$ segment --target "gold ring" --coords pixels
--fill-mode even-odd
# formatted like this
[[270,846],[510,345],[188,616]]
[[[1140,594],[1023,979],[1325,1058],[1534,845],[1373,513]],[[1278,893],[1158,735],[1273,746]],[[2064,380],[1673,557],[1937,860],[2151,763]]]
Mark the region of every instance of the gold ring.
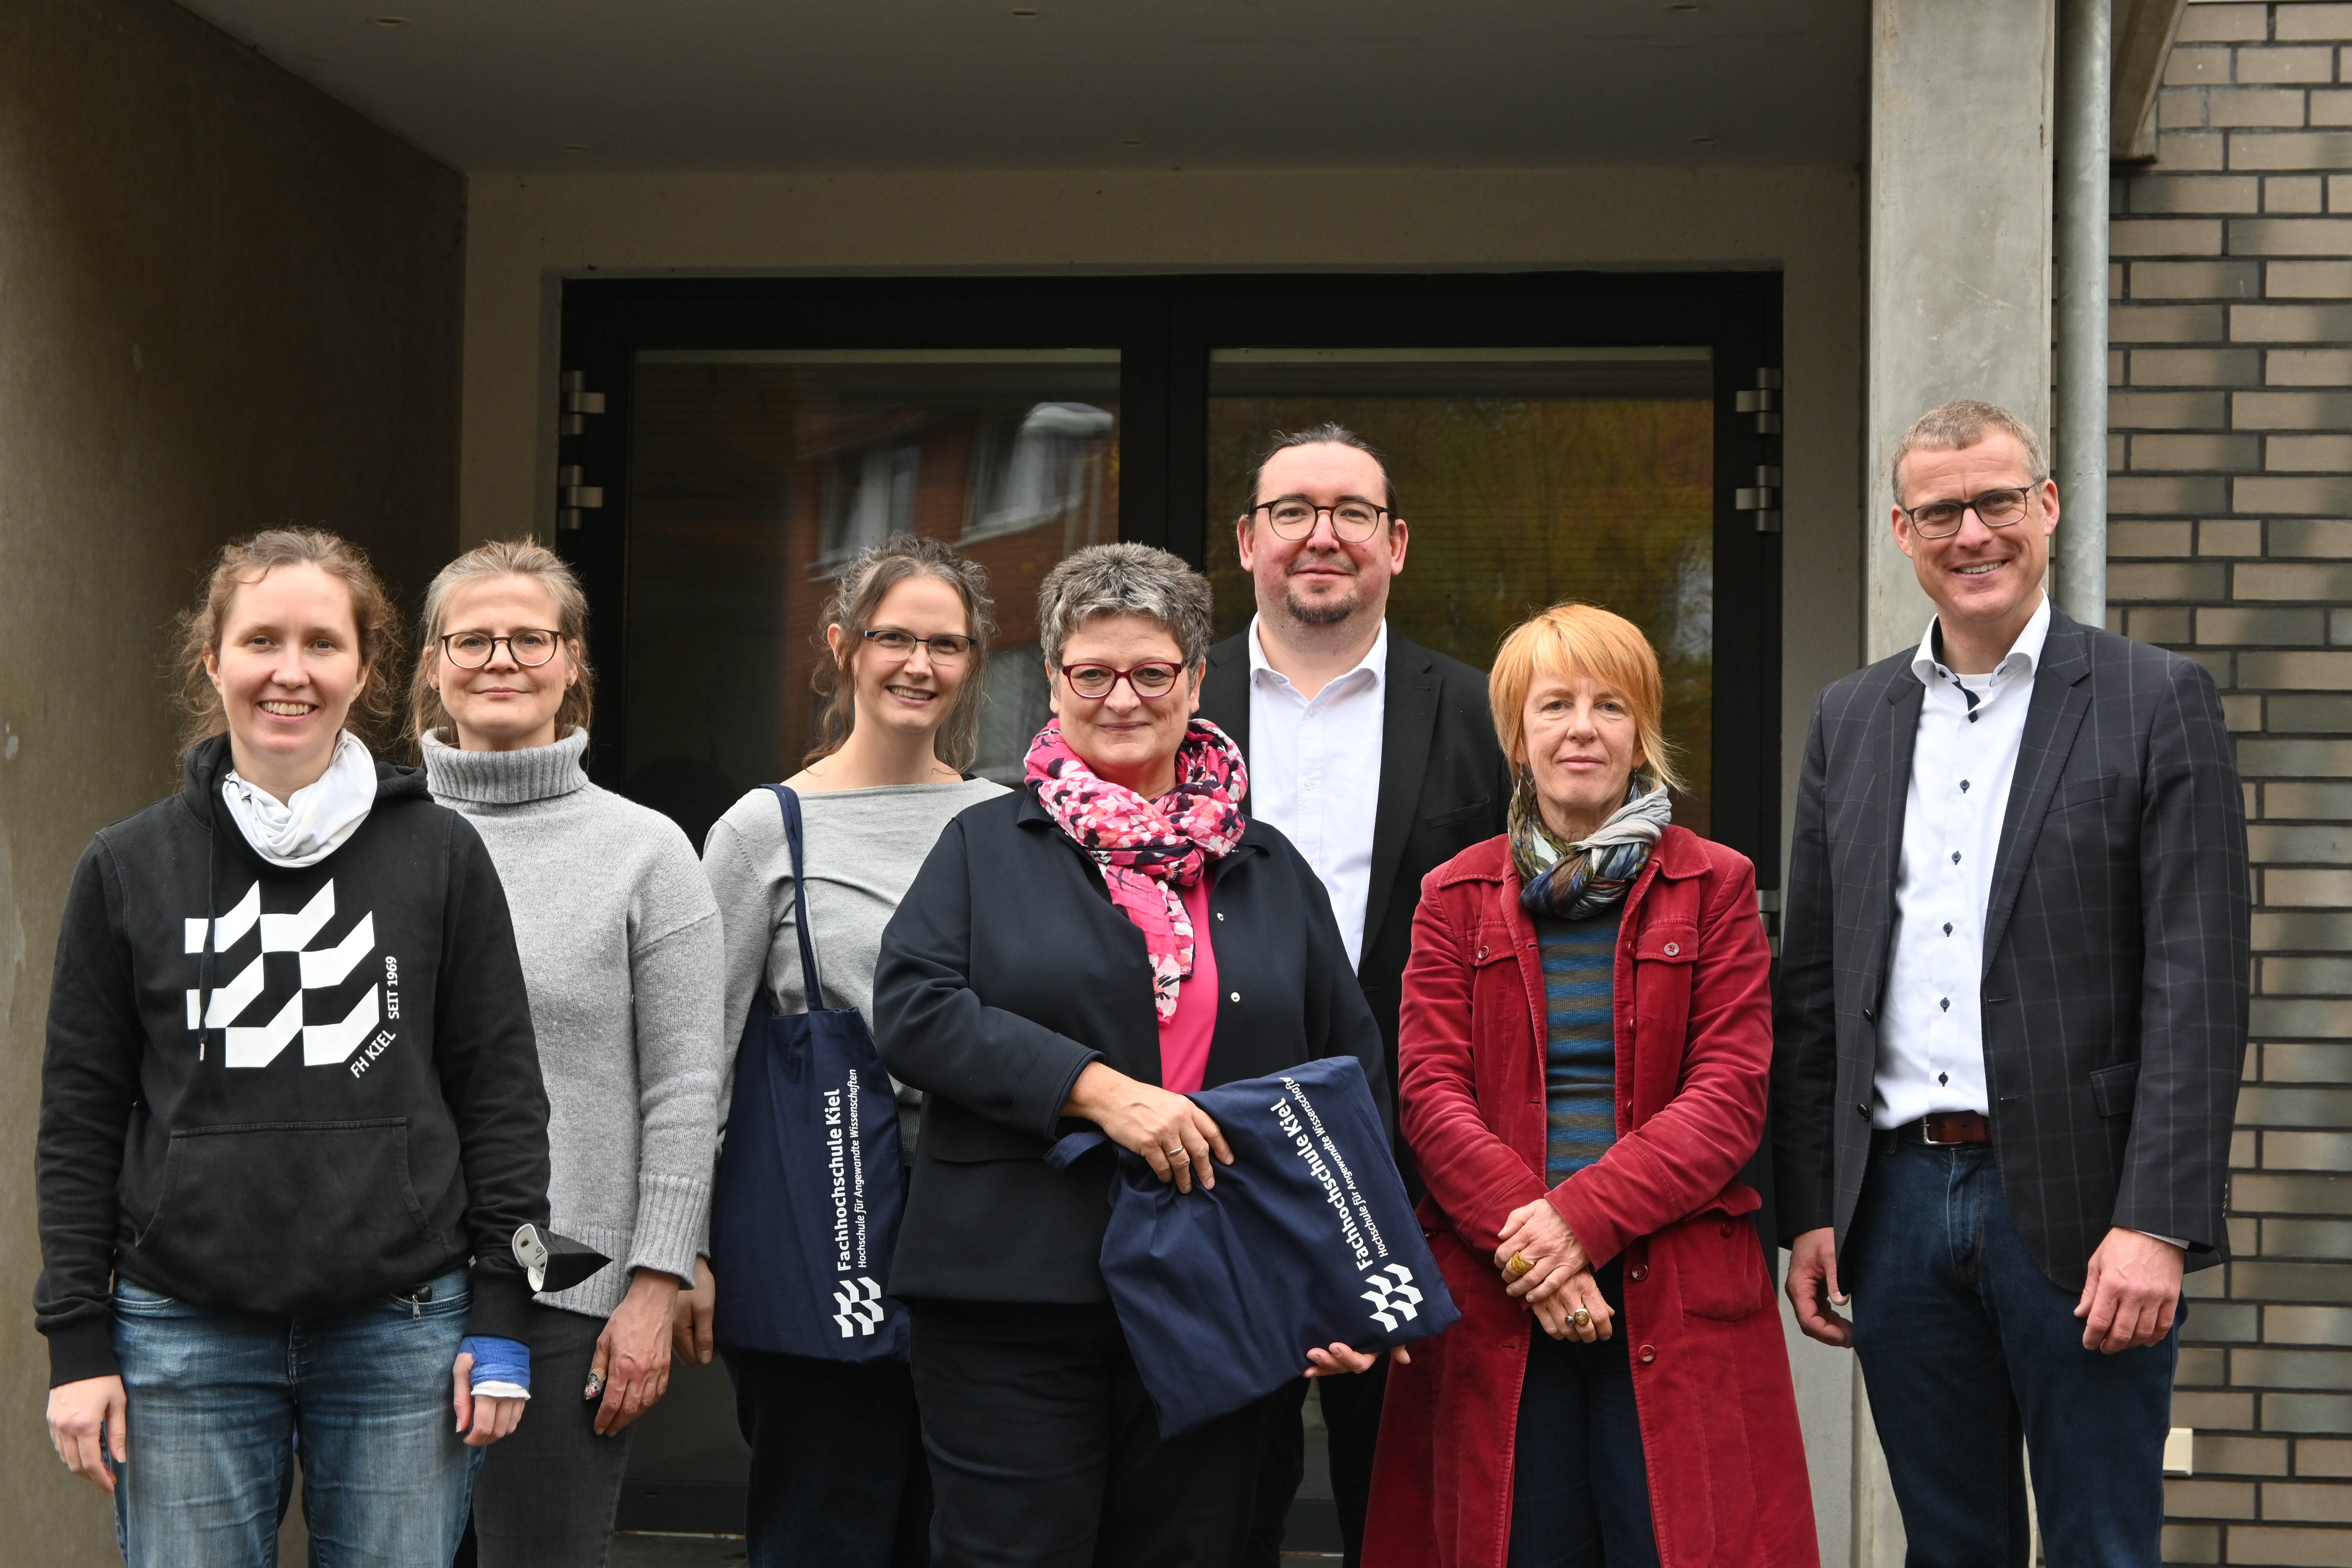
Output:
[[1591,1312],[1587,1308],[1579,1307],[1570,1313],[1570,1321],[1578,1329],[1589,1328],[1592,1321]]
[[1532,1270],[1534,1264],[1520,1253],[1515,1252],[1509,1259],[1507,1266],[1513,1279],[1522,1278]]

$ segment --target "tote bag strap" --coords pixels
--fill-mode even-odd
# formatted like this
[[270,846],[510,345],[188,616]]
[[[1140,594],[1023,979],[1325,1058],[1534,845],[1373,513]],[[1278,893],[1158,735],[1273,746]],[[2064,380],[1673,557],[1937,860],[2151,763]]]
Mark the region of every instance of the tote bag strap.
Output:
[[804,839],[802,809],[796,792],[785,785],[771,784],[765,786],[773,792],[780,802],[791,858],[794,883],[795,925],[805,987],[805,1011],[827,1010],[811,934],[804,868]]

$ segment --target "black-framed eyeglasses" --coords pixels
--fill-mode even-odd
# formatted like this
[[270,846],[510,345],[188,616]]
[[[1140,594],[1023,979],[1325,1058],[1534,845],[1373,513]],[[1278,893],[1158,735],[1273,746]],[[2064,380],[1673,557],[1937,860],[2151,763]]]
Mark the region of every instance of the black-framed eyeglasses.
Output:
[[1167,696],[1181,679],[1185,666],[1176,662],[1147,661],[1125,669],[1100,664],[1083,664],[1056,667],[1076,695],[1090,701],[1106,700],[1120,680],[1125,679],[1138,698],[1148,701]]
[[1370,540],[1389,515],[1387,510],[1360,500],[1345,500],[1333,506],[1318,506],[1302,497],[1285,497],[1253,507],[1253,515],[1264,511],[1277,537],[1293,541],[1307,539],[1313,533],[1321,516],[1328,514],[1332,518],[1333,531],[1340,541],[1352,543]]
[[520,667],[534,668],[545,665],[554,657],[562,641],[561,632],[544,628],[520,628],[509,635],[496,636],[481,631],[465,631],[445,634],[439,640],[447,661],[461,668],[482,668],[491,662],[500,643],[507,645],[511,660]]
[[2010,527],[2026,516],[2041,481],[2026,487],[2003,487],[1987,490],[1969,500],[1932,501],[1915,508],[1902,508],[1912,530],[1923,539],[1938,539],[1952,536],[1961,528],[1966,511],[1973,510],[1988,528]]
[[874,628],[861,632],[861,637],[887,653],[902,657],[910,656],[918,643],[927,647],[932,661],[944,663],[958,662],[969,656],[974,646],[974,638],[958,634],[939,634],[925,638],[898,628]]

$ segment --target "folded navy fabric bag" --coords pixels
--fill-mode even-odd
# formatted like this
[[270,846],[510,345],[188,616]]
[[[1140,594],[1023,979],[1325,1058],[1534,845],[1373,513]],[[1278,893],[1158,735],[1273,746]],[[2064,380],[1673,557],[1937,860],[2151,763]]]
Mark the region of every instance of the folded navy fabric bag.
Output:
[[[1169,1437],[1267,1395],[1306,1370],[1307,1349],[1339,1342],[1363,1352],[1382,1351],[1440,1332],[1459,1318],[1416,1220],[1358,1060],[1342,1056],[1307,1063],[1284,1073],[1218,1086],[1190,1096],[1219,1123],[1236,1162],[1216,1167],[1216,1187],[1183,1194],[1158,1178],[1140,1156],[1118,1148],[1110,1194],[1113,1212],[1099,1259],[1125,1337],[1159,1413],[1160,1435]],[[1046,1157],[1060,1168],[1108,1141],[1091,1130],[1062,1140]]]

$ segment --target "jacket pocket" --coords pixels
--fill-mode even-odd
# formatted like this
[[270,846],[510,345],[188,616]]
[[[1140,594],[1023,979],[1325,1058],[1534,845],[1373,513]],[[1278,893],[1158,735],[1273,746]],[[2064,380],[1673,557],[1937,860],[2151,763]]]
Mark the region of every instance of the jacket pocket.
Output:
[[268,1313],[351,1304],[400,1283],[420,1268],[445,1265],[453,1243],[434,1229],[414,1190],[409,1171],[407,1118],[243,1124],[178,1130],[171,1134],[158,1206],[135,1245],[163,1278],[190,1283],[189,1294],[198,1300]]
[[[1749,1216],[1761,1204],[1755,1190],[1736,1183],[1722,1202],[1671,1228],[1658,1239],[1670,1242],[1685,1311],[1719,1321],[1743,1319],[1771,1305],[1773,1289],[1756,1228]],[[1651,1255],[1654,1263],[1660,1248],[1654,1241]]]
[[932,1160],[949,1163],[970,1163],[1011,1160],[1042,1161],[1052,1144],[1035,1136],[930,1096],[926,1100],[924,1129],[920,1147]]
[[1434,828],[1444,827],[1476,820],[1489,811],[1490,801],[1483,797],[1428,814],[1424,816],[1424,826]]
[[2104,1118],[2129,1115],[2136,1104],[2136,1086],[2140,1068],[2139,1062],[2131,1061],[2093,1071],[2089,1076],[2097,1113]]
[[1698,935],[1695,922],[1677,920],[1663,920],[1647,924],[1637,935],[1633,956],[1637,963],[1654,962],[1673,964],[1688,964],[1696,962]]
[[2056,791],[2050,809],[2054,813],[2074,805],[2104,801],[2115,793],[2119,775],[2109,773],[2063,783]]

